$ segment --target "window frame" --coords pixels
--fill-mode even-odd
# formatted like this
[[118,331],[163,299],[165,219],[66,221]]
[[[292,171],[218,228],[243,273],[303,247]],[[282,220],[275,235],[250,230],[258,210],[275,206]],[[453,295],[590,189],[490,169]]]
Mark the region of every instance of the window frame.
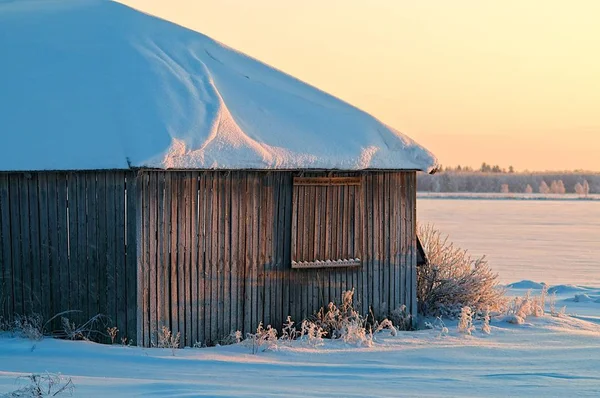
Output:
[[[363,204],[362,195],[362,176],[357,175],[340,177],[293,177],[292,203],[291,268],[298,269],[355,267],[362,267],[361,250],[361,236]],[[313,243],[306,254],[306,240]],[[325,214],[325,224],[317,226]],[[325,253],[329,253],[329,257],[343,257],[341,258],[326,258]]]

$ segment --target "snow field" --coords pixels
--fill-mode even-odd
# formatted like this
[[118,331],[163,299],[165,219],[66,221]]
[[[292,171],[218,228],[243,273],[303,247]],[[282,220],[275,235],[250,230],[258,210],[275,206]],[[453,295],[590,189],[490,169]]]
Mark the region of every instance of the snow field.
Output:
[[[476,321],[472,336],[457,331],[457,321],[444,321],[449,330],[445,335],[440,329],[399,332],[393,337],[388,330],[377,333],[373,347],[361,347],[338,340],[325,340],[322,346],[314,347],[303,342],[279,343],[272,349],[252,355],[250,349],[242,344],[209,348],[176,350],[174,357],[170,349],[150,349],[48,339],[37,342],[0,335],[0,393],[17,389],[17,376],[37,372],[59,372],[73,380],[76,397],[129,396],[240,396],[247,397],[316,395],[354,397],[373,396],[597,396],[600,392],[600,303],[571,301],[582,288],[556,286],[557,305],[567,304],[567,316],[528,317],[521,326],[503,322],[500,317],[492,319],[490,335],[481,332],[481,321]],[[508,288],[509,295],[524,295],[529,290],[528,281],[517,284],[526,288]],[[600,289],[583,288],[590,297],[600,294]],[[534,296],[540,291],[530,290]]]

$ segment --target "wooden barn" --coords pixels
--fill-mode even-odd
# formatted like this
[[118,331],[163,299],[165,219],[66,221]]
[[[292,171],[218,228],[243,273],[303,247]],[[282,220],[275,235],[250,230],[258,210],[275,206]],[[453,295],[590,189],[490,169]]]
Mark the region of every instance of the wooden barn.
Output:
[[[252,332],[260,322],[279,328],[288,315],[299,322],[331,301],[339,301],[343,291],[353,289],[360,310],[383,317],[402,305],[416,315],[416,270],[419,253],[416,236],[416,172],[434,170],[436,158],[409,138],[350,105],[198,33],[109,1],[91,0],[86,2],[42,3],[35,7],[8,2],[0,16],[0,39],[11,78],[3,82],[0,157],[0,317],[10,320],[17,314],[41,314],[45,320],[63,311],[78,310],[68,316],[78,324],[99,313],[108,315],[122,336],[151,347],[163,325],[181,336],[183,345],[216,343],[232,331]],[[35,24],[36,34],[25,34]]]

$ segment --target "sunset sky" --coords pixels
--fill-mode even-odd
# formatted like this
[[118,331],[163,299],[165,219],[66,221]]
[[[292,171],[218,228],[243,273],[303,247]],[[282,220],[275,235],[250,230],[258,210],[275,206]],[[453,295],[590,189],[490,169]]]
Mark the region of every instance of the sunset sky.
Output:
[[524,170],[562,170],[583,169],[600,172],[600,0],[580,0],[573,2],[558,0],[488,2],[484,1],[316,0],[291,1],[281,0],[233,0],[211,1],[177,0],[122,0],[125,4],[196,30],[322,89],[372,114],[384,122],[404,132],[435,153],[443,165],[468,165],[478,167],[483,162]]

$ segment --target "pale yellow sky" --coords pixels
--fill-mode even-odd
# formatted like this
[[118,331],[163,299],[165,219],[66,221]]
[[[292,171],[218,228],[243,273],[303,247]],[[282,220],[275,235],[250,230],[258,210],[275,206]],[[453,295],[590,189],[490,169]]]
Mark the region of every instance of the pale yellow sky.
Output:
[[126,4],[201,32],[345,100],[404,132],[433,151],[444,165],[464,164],[478,167],[483,162],[529,170],[600,169],[600,0],[415,1],[393,0],[248,0],[197,1],[193,0],[121,0]]

